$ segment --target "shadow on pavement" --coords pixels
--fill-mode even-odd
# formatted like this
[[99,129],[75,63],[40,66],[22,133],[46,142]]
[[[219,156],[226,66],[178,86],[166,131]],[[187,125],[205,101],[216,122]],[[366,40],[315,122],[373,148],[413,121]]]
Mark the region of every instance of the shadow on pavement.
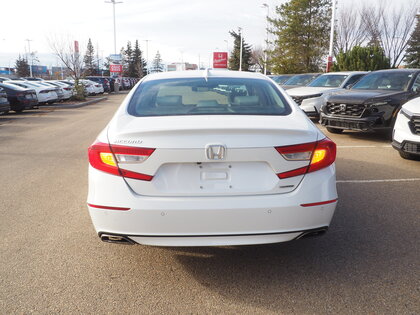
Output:
[[[417,183],[387,183],[371,185],[339,185],[339,203],[330,229],[325,236],[279,244],[241,247],[169,248],[163,250],[175,253],[177,259],[183,267],[197,282],[228,300],[248,304],[269,311],[287,313],[327,313],[332,310],[347,313],[356,312],[386,312],[390,310],[415,311],[417,303],[415,281],[411,281],[413,267],[419,259],[417,240],[420,236],[418,231],[419,215]],[[398,200],[406,200],[403,205]]]

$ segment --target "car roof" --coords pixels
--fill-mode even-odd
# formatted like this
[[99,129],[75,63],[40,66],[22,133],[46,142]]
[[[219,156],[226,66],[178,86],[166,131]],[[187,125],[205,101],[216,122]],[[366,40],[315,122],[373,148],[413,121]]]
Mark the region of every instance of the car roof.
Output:
[[409,72],[411,73],[420,72],[420,69],[410,68],[402,68],[400,69],[390,69],[380,70],[374,71],[375,73],[380,72]]
[[17,90],[28,90],[27,88],[23,88],[17,85],[9,83],[5,83],[8,81],[1,83],[0,82],[0,86],[3,87],[4,87]]
[[209,78],[213,77],[222,78],[227,78],[258,79],[269,80],[269,78],[262,74],[258,73],[241,71],[219,70],[196,70],[180,71],[176,71],[157,73],[147,75],[144,79],[144,81],[149,81],[153,80],[166,79],[192,78]]
[[339,72],[330,72],[322,74],[324,75],[342,75],[359,74],[365,74],[369,72],[365,71],[341,71]]

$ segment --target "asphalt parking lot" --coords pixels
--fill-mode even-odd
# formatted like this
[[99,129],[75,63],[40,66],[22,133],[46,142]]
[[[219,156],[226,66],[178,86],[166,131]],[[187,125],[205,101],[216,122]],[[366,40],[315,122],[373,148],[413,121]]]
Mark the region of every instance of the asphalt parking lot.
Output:
[[338,144],[337,179],[339,202],[329,232],[321,237],[280,244],[257,246],[200,248],[165,248],[121,245],[102,243],[95,233],[86,208],[87,180],[87,148],[110,118],[125,95],[110,95],[106,101],[80,108],[52,108],[27,111],[21,114],[0,116],[0,155],[1,159],[0,220],[1,245],[0,266],[0,314],[55,313],[164,314],[203,314],[207,313],[246,314],[418,314],[420,310],[419,237],[420,215],[420,162],[403,160],[391,146],[387,133],[349,133],[335,135],[324,132]]

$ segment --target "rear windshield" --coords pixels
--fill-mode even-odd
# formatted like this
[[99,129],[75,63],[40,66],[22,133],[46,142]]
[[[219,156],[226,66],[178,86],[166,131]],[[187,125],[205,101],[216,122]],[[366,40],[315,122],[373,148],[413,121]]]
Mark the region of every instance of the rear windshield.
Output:
[[222,78],[185,78],[183,79],[173,79],[155,80],[142,83],[135,92],[128,106],[128,113],[135,116],[160,116],[183,115],[286,115],[290,113],[291,109],[284,97],[271,82],[257,79]]
[[352,87],[352,89],[381,90],[396,90],[401,91],[406,90],[411,79],[412,79],[413,73],[409,72],[378,72],[376,73],[372,73],[365,76]]
[[15,82],[11,82],[9,83],[17,86],[18,86],[22,88],[27,88],[27,86],[23,85],[25,84]]
[[305,86],[307,85],[315,79],[318,75],[319,74],[303,74],[301,75],[296,75],[292,77],[283,84],[286,85],[296,85]]
[[287,81],[287,80],[291,78],[291,75],[279,75],[277,76],[271,76],[269,77],[277,83],[280,84],[282,84]]
[[25,82],[26,85],[30,87],[43,87],[41,85],[31,82]]
[[14,90],[23,90],[24,88],[18,86],[10,83],[3,82],[1,86],[5,88],[8,88]]
[[347,75],[321,75],[309,84],[308,86],[313,87],[340,87],[340,86],[344,81],[347,77]]

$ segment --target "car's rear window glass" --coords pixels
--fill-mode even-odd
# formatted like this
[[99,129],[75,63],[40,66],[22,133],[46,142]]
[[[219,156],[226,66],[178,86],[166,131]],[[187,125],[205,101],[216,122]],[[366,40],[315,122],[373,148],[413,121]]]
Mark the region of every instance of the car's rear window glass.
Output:
[[272,83],[266,80],[254,79],[224,78],[183,78],[181,79],[166,79],[143,82],[136,90],[128,106],[128,113],[135,116],[159,116],[182,115],[286,115],[290,113],[291,109],[284,97]]
[[308,86],[313,87],[339,87],[344,81],[347,77],[347,75],[321,75],[309,84]]
[[409,83],[412,78],[413,74],[411,72],[407,72],[382,72],[372,73],[365,76],[352,87],[352,89],[383,90],[398,90],[402,91],[407,89]]
[[300,85],[305,86],[314,80],[318,75],[316,74],[305,74],[301,75],[296,75],[287,80],[284,84],[285,85]]
[[287,81],[287,80],[291,78],[291,76],[289,75],[279,75],[277,76],[271,76],[269,77],[273,80],[278,84],[282,84]]

